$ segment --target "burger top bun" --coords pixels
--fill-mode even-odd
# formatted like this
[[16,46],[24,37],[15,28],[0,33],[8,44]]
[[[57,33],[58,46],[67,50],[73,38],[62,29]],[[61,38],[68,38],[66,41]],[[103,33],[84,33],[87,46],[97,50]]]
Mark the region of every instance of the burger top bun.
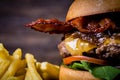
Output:
[[60,73],[59,80],[102,80],[100,79],[99,79],[93,76],[90,72],[86,71],[79,71],[81,70],[77,71],[79,70],[75,70],[68,68],[67,68],[63,66],[61,66],[60,69]]
[[120,0],[75,0],[72,4],[69,9],[66,17],[66,21],[68,21],[77,17],[85,16],[97,14],[109,12],[120,11]]

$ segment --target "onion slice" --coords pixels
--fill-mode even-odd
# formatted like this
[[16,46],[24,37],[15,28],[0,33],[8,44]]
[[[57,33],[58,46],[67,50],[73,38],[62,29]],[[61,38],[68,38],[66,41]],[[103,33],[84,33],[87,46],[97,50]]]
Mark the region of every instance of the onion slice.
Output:
[[107,65],[107,61],[105,60],[98,59],[84,56],[71,56],[63,59],[63,63],[66,64],[66,65],[71,63],[75,61],[79,61],[83,60],[91,63],[102,65]]

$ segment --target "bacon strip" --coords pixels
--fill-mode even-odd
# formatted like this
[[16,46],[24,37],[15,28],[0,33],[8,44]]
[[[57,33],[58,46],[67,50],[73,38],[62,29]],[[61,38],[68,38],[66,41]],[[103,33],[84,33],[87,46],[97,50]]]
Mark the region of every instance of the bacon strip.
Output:
[[[103,32],[108,29],[114,29],[115,28],[115,24],[110,20],[112,19],[106,18],[105,18],[101,20],[98,22],[95,21],[87,22],[85,18],[79,18],[79,17],[71,21],[71,25],[78,29],[80,32],[87,33],[96,33]],[[86,25],[87,26],[84,25],[85,23]]]
[[58,34],[63,33],[67,33],[73,31],[74,31],[74,29],[70,24],[66,22],[62,22],[56,19],[45,19],[47,20],[43,19],[39,19],[31,23],[26,25],[27,27],[31,27],[31,28],[41,32],[47,32],[51,34],[52,33],[57,33]]
[[47,20],[43,19],[39,19],[31,23],[26,25],[27,27],[31,27],[31,28],[41,32],[55,33],[59,34],[63,34],[75,31],[75,30],[79,30],[80,32],[87,33],[96,33],[103,32],[108,29],[115,29],[115,23],[110,20],[112,19],[107,18],[101,19],[101,20],[97,22],[98,21],[93,21],[87,22],[85,18],[78,18],[80,17],[74,19],[69,22],[62,22],[56,19],[45,19]]

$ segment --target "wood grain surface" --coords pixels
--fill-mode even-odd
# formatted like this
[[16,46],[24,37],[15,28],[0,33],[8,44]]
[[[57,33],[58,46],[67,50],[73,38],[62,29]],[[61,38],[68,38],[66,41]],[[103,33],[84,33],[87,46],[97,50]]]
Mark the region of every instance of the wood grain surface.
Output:
[[59,44],[61,40],[62,34],[60,35],[56,34],[52,35],[45,33],[38,32],[24,26],[26,24],[35,20],[39,18],[46,18],[44,19],[51,18],[56,18],[64,22],[66,14],[69,7],[69,6],[73,0],[35,0],[0,0],[0,43],[3,43],[6,48],[12,53],[15,49],[20,48],[22,49],[23,53],[24,54],[28,52],[34,55],[35,57],[38,61],[47,61],[56,64],[61,64],[61,59],[57,46]]

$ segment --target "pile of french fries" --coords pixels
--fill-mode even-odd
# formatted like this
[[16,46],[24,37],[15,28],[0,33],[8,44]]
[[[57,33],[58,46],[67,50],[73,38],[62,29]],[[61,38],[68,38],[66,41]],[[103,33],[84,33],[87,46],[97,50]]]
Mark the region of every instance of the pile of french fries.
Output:
[[32,54],[28,53],[25,54],[25,58],[22,58],[22,50],[19,48],[15,50],[11,55],[5,47],[4,47],[2,43],[0,43],[0,80],[59,80],[59,67],[60,66],[56,65],[46,62],[38,62],[34,57]]

